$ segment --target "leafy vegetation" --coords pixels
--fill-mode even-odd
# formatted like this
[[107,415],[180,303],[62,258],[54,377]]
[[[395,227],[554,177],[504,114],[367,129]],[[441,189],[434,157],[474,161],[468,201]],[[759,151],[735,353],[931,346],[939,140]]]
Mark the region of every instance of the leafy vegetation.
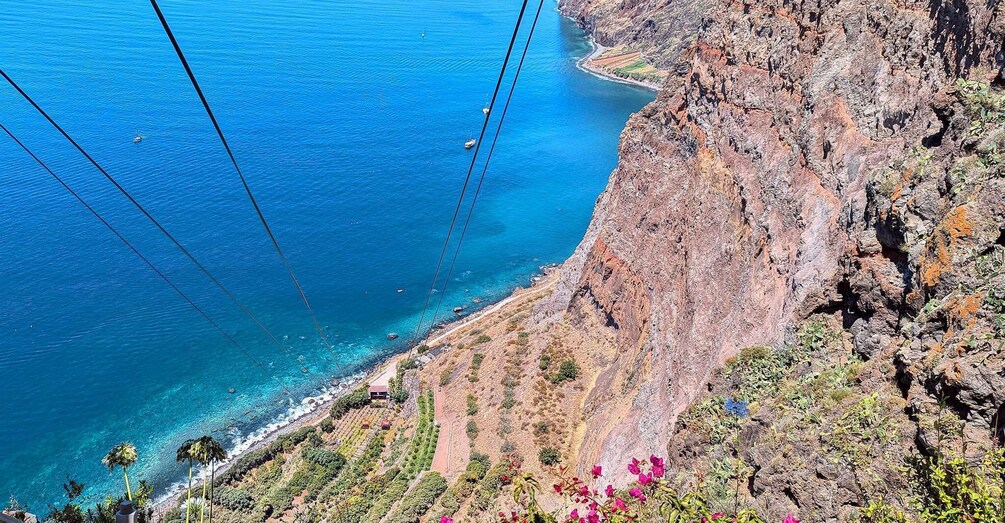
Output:
[[434,418],[433,392],[429,391],[419,396],[418,403],[418,420],[415,434],[410,442],[405,454],[402,464],[403,477],[409,482],[421,472],[429,469],[434,455],[439,433],[439,427],[435,425]]
[[1005,449],[999,448],[988,453],[975,462],[961,455],[949,455],[940,450],[930,457],[916,455],[909,462],[908,475],[913,497],[912,502],[922,521],[933,521],[1000,522],[1005,521]]
[[549,466],[554,466],[561,462],[561,455],[559,451],[552,447],[545,447],[539,451],[538,457],[540,462],[544,465]]
[[388,523],[418,523],[420,519],[433,505],[436,501],[448,488],[447,482],[439,473],[431,472],[426,474],[402,500],[394,515],[388,519]]
[[337,399],[333,404],[330,410],[330,414],[333,419],[338,420],[353,409],[360,409],[370,405],[371,401],[367,385],[363,385],[352,392]]
[[475,353],[472,357],[472,361],[469,372],[468,379],[471,382],[475,382],[479,381],[478,372],[483,361],[484,361],[485,355],[481,353]]
[[549,378],[550,381],[555,384],[560,384],[567,381],[573,381],[579,376],[579,368],[575,361],[571,359],[566,359],[561,362],[558,371],[552,374]]
[[983,133],[988,126],[1005,122],[1005,95],[995,92],[990,85],[984,82],[968,80],[961,78],[957,80],[957,94],[973,117],[969,131],[971,135],[978,135]]

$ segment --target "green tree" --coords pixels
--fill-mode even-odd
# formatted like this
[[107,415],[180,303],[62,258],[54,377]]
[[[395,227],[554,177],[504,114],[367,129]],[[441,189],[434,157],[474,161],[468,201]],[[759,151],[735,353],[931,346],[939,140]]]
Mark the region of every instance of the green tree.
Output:
[[102,463],[112,472],[116,466],[121,467],[124,475],[127,499],[132,500],[132,496],[128,473],[127,469],[137,461],[138,457],[136,448],[132,443],[124,442],[113,447],[102,459]]
[[[192,448],[194,457],[203,467],[203,501],[200,512],[200,523],[204,523],[205,519],[205,511],[207,496],[207,487],[215,481],[215,463],[226,459],[227,453],[221,444],[211,436],[206,435],[197,439]],[[212,521],[212,488],[209,495],[210,515],[210,521]],[[208,467],[211,471],[210,481],[207,482],[206,473]]]
[[196,444],[196,440],[188,439],[177,449],[176,456],[176,462],[188,462],[189,469],[188,474],[188,485],[186,507],[186,523],[190,521],[193,467],[195,458],[194,452],[194,448]]
[[67,476],[67,483],[63,483],[63,488],[67,495],[68,501],[61,510],[53,506],[50,513],[44,520],[56,523],[85,523],[86,519],[85,515],[76,500],[82,493],[84,489],[84,485],[75,481]]

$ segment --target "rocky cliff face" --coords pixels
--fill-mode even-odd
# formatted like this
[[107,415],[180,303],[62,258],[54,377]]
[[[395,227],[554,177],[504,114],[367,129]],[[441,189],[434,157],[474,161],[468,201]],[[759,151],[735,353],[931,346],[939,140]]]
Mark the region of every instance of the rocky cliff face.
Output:
[[[996,88],[1005,84],[1005,3],[996,0],[902,1],[874,0],[765,1],[563,0],[559,7],[594,32],[600,43],[628,45],[672,73],[657,100],[632,117],[622,136],[619,165],[599,201],[586,237],[565,267],[555,295],[537,308],[540,319],[592,310],[616,336],[620,354],[601,375],[585,405],[586,432],[579,463],[600,463],[611,470],[631,456],[665,453],[678,415],[702,390],[712,373],[743,347],[781,344],[788,326],[816,312],[839,313],[860,355],[896,358],[901,388],[919,413],[939,394],[951,396],[961,417],[977,426],[992,426],[1005,400],[1005,379],[999,371],[979,370],[977,362],[1002,356],[992,343],[968,357],[965,330],[987,332],[994,314],[978,311],[1003,268],[988,260],[980,275],[976,265],[1001,245],[1005,218],[1000,164],[979,159],[978,147],[997,155],[1003,135],[970,128],[983,113],[957,91],[957,78],[976,78]],[[982,163],[980,181],[952,182],[949,174],[959,162]],[[934,319],[916,317],[927,305]]]

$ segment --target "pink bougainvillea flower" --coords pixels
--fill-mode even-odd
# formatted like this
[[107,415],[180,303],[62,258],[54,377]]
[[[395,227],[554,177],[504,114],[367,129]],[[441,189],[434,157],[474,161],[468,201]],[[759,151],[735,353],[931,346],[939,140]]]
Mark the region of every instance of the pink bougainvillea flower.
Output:
[[613,485],[609,484],[608,484],[605,489],[605,495],[608,497],[612,497],[614,493]]
[[573,509],[569,515],[569,520],[572,521],[576,521],[580,519],[579,512],[578,514],[578,509]]
[[637,487],[634,487],[629,490],[629,494],[640,501],[645,503],[646,497],[642,492],[641,489]]
[[453,519],[445,515],[441,517],[440,522],[441,523],[454,523],[454,521]]
[[709,521],[713,521],[718,520],[726,516],[725,515],[725,514],[721,512],[717,512],[710,515],[710,519],[708,518],[702,518],[702,523],[708,523]]
[[798,519],[796,519],[791,513],[786,516],[782,523],[800,523]]
[[556,484],[553,485],[553,487],[556,493],[561,493],[563,489],[563,488],[561,484],[556,483]]
[[598,477],[602,476],[602,467],[599,465],[594,465],[591,470],[591,473],[594,478],[598,478]]
[[651,455],[649,459],[652,466],[652,471],[653,477],[658,478],[662,478],[665,473],[665,464],[663,459],[655,456],[656,455]]
[[628,470],[631,474],[636,475],[640,474],[639,462],[637,458],[633,458],[631,463],[628,466]]
[[618,510],[625,511],[627,510],[627,506],[623,500],[619,498],[616,498],[613,504],[614,507]]
[[640,474],[638,477],[638,483],[642,486],[646,486],[652,483],[653,479],[651,474]]

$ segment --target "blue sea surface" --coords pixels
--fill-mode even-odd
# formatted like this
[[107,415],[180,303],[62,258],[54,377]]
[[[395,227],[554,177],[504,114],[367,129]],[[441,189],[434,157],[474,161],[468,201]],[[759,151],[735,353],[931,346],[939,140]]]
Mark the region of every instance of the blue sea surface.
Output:
[[[173,454],[181,440],[209,433],[234,446],[285,414],[332,377],[356,373],[386,354],[404,349],[416,325],[472,153],[461,144],[478,133],[520,4],[517,0],[470,2],[436,0],[161,1],[163,9],[198,76],[255,194],[336,349],[336,360],[322,344],[148,2],[108,0],[4,2],[0,11],[0,65],[286,343],[289,354],[278,348],[6,84],[0,85],[0,121],[13,131],[269,370],[263,372],[194,311],[7,137],[0,138],[0,495],[13,494],[37,512],[64,501],[61,484],[69,476],[86,484],[89,502],[120,491],[122,482],[99,462],[108,448],[121,441],[135,442],[141,458],[131,475],[151,482],[161,494],[184,475]],[[650,91],[598,79],[575,68],[576,60],[590,51],[583,34],[548,2],[545,7],[465,242],[436,321],[451,319],[453,307],[501,298],[549,263],[563,262],[583,236],[595,200],[616,163],[618,136],[628,116],[655,97]]]

